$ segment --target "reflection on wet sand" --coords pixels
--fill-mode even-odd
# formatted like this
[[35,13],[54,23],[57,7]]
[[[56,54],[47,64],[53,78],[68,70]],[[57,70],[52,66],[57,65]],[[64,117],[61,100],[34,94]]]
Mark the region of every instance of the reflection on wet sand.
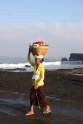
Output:
[[[24,94],[20,92],[13,92],[9,90],[8,92],[8,90],[4,91],[5,90],[0,90],[1,95],[2,94],[2,98],[0,98],[0,115],[1,113],[4,114],[9,115],[11,117],[17,118],[19,116],[24,116],[24,114],[27,110],[28,112],[29,107],[28,109],[29,105],[29,98],[28,100],[26,94]],[[83,120],[83,111],[80,109],[74,108],[76,107],[65,106],[61,106],[57,105],[57,106],[52,105],[51,108],[52,112],[50,114],[46,115],[45,115],[41,112],[43,112],[43,108],[42,110],[39,110],[36,106],[35,109],[35,115],[27,117],[30,119],[37,120],[39,120],[44,123],[48,122],[48,124],[53,124],[55,122],[59,123],[66,119],[70,120],[72,119],[77,120],[75,119]],[[45,97],[49,100],[48,101],[52,100],[52,102],[56,102],[57,100],[61,101],[61,99],[57,99],[54,95],[50,94],[52,95],[48,95]],[[4,95],[5,94],[6,94],[6,98],[3,97]],[[3,117],[0,117],[0,119],[3,119]]]
[[43,114],[43,112],[45,108],[40,109],[37,107],[35,107],[35,114],[32,116],[26,117],[25,114],[28,110],[29,112],[29,96],[31,85],[31,78],[33,73],[31,72],[7,72],[0,71],[0,124],[43,124],[82,124],[83,122],[83,78],[82,76],[72,75],[65,72],[65,70],[58,70],[57,72],[55,71],[46,71],[45,80],[45,95],[48,102],[51,107],[51,110],[52,112],[46,115]]

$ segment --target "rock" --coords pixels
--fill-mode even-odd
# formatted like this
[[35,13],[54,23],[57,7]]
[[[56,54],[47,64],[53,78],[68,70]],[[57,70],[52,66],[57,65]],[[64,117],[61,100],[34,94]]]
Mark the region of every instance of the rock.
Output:
[[60,60],[62,61],[67,61],[69,60],[65,57]]
[[29,65],[25,65],[25,67],[32,67]]
[[71,53],[69,59],[69,61],[79,61],[83,62],[83,54],[81,53]]

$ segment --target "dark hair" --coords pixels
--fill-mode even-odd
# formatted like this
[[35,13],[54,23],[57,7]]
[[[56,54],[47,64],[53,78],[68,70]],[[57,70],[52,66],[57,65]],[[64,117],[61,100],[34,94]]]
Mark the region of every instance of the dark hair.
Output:
[[40,61],[41,64],[44,60],[44,58],[40,59],[39,58],[35,58],[35,60],[37,59],[41,60]]
[[41,64],[44,60],[44,59],[43,57],[40,61]]

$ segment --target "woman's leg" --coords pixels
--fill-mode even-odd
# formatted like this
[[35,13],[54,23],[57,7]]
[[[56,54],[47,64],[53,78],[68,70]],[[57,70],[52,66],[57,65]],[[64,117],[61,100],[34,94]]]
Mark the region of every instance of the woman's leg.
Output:
[[30,111],[25,114],[25,116],[29,116],[34,114],[34,105],[30,106]]
[[47,108],[45,110],[44,113],[46,112],[50,112],[50,107],[47,103],[44,93],[44,86],[41,86],[37,89],[38,101],[41,107],[42,106]]
[[31,106],[30,107],[30,111],[34,113],[34,105],[33,105]]
[[38,101],[41,107],[43,107],[47,106],[47,102],[44,94],[44,86],[39,86],[37,90]]
[[24,115],[26,115],[27,116],[35,114],[34,113],[34,109],[35,97],[35,91],[32,86],[30,93],[30,111]]

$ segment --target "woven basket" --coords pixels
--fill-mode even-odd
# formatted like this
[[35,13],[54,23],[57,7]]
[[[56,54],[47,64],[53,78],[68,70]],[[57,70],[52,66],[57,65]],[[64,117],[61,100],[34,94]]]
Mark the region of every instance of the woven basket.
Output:
[[43,55],[44,56],[47,52],[49,47],[47,46],[30,46],[30,51],[31,51],[33,56],[36,55]]

